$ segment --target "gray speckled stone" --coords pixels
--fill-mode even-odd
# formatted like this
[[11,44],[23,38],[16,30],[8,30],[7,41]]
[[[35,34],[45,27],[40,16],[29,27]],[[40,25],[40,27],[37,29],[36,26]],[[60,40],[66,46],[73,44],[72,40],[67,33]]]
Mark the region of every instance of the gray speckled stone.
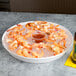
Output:
[[44,20],[53,22],[64,25],[67,28],[72,32],[73,35],[76,30],[76,15],[60,14],[47,14],[31,13],[12,13],[4,12],[0,12],[0,76],[76,76],[76,69],[70,67],[64,66],[64,64],[70,52],[70,51],[67,53],[61,58],[55,61],[48,63],[42,64],[38,64],[26,63],[18,60],[11,56],[3,47],[1,42],[1,38],[4,31],[9,27],[20,22],[35,20]]

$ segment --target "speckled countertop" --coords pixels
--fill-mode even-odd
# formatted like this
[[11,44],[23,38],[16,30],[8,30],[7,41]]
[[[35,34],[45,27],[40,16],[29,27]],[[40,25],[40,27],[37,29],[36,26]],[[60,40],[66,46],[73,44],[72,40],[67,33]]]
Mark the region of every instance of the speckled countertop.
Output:
[[1,42],[1,38],[2,36],[4,31],[11,26],[18,23],[26,21],[40,20],[44,20],[53,22],[63,25],[67,28],[72,32],[73,35],[76,30],[76,15],[60,14],[48,14],[32,13],[16,13],[0,12],[0,76],[76,76],[76,69],[70,67],[64,66],[64,64],[70,52],[70,51],[66,53],[63,57],[55,61],[49,63],[41,64],[26,63],[18,60],[11,56],[3,47]]

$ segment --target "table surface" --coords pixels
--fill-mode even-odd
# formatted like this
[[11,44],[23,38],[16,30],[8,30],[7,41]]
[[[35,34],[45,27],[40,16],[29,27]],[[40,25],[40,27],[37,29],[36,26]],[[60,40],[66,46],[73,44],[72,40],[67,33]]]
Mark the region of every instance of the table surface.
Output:
[[62,14],[49,14],[33,13],[18,13],[14,12],[16,13],[11,12],[13,13],[7,12],[0,12],[0,76],[76,76],[76,69],[70,67],[64,66],[64,64],[70,52],[69,50],[64,56],[59,59],[49,63],[41,64],[26,63],[18,60],[13,57],[4,49],[2,45],[1,38],[5,30],[11,26],[15,24],[17,24],[21,22],[29,21],[38,20],[49,21],[57,23],[62,25],[69,29],[72,33],[73,35],[76,30],[76,15]]

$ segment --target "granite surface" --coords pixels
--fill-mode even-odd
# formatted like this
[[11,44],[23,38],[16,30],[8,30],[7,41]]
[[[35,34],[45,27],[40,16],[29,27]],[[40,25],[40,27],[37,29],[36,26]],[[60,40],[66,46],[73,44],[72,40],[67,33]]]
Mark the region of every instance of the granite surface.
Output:
[[70,51],[65,54],[64,56],[57,60],[49,63],[41,64],[26,63],[18,60],[11,56],[3,47],[1,42],[1,38],[4,31],[11,26],[18,23],[26,21],[39,20],[44,20],[54,22],[62,25],[69,29],[72,33],[73,35],[76,30],[76,15],[62,14],[48,14],[32,13],[16,13],[0,12],[0,76],[76,76],[76,69],[70,67],[64,66],[64,64],[70,52]]

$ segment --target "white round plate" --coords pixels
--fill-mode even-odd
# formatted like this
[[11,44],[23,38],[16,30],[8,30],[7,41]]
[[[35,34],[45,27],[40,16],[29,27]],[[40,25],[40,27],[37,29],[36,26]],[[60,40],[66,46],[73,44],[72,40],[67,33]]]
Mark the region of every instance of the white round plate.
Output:
[[[64,52],[61,53],[55,56],[46,57],[42,58],[31,58],[20,56],[13,52],[9,50],[6,46],[4,42],[4,38],[7,32],[8,31],[5,31],[2,37],[2,43],[5,49],[14,57],[22,61],[32,63],[44,63],[53,61],[58,59],[63,56],[66,52],[72,50],[73,46],[73,37],[70,31],[61,25],[59,26],[60,28],[65,30],[68,36],[67,43],[67,47]],[[22,22],[18,24],[25,25],[27,23],[31,22],[35,22],[33,21],[30,21],[26,22]],[[54,23],[52,24],[59,25],[55,23]],[[11,28],[15,26],[17,25],[12,26]],[[51,21],[50,23],[52,23]]]

